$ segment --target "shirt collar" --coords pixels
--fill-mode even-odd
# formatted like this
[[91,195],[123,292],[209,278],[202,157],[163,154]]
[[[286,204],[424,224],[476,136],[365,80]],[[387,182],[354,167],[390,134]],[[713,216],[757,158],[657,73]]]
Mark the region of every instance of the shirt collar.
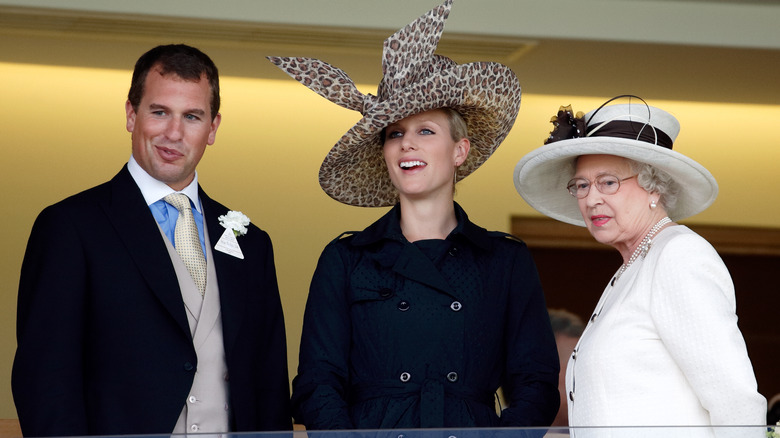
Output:
[[[145,171],[137,162],[131,154],[127,166],[129,172],[141,191],[148,206],[160,200],[169,194],[177,192],[165,183],[154,178]],[[202,213],[202,209],[199,201],[198,192],[198,176],[196,172],[192,182],[180,192],[186,195],[192,202],[198,212]]]

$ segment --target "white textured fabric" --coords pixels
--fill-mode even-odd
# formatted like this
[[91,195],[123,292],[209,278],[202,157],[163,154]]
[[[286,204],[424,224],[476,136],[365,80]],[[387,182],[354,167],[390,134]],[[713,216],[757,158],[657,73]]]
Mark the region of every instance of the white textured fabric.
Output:
[[655,238],[646,258],[638,260],[612,285],[607,286],[577,347],[568,364],[566,379],[570,426],[710,425],[757,425],[765,423],[766,401],[757,391],[757,385],[742,335],[737,326],[735,291],[728,270],[714,249],[708,242],[685,226],[671,226],[661,231]]
[[180,212],[175,227],[175,248],[191,275],[196,284],[202,296],[205,293],[206,283],[206,261],[200,243],[197,226],[193,214],[189,198],[185,195],[180,193],[173,193],[164,197],[165,201],[173,206]]

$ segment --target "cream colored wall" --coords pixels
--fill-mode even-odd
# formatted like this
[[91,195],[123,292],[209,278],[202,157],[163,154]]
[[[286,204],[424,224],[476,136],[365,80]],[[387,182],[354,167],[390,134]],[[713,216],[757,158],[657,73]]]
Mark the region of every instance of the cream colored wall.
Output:
[[[320,163],[332,144],[358,119],[359,115],[331,104],[295,82],[222,77],[223,117],[215,145],[210,146],[199,168],[200,180],[209,195],[242,212],[271,234],[275,247],[278,276],[287,321],[290,373],[294,375],[303,309],[310,277],[322,247],[342,231],[362,229],[386,210],[348,207],[331,200],[319,189],[317,174]],[[10,374],[15,345],[15,312],[18,277],[26,241],[35,217],[44,206],[111,178],[126,161],[130,152],[129,134],[125,130],[124,103],[131,72],[0,63],[0,116],[3,138],[0,179],[3,250],[0,254],[0,386],[0,418],[16,417],[10,390]],[[772,128],[780,118],[780,107],[650,100],[652,104],[670,110],[684,126],[674,149],[693,157],[711,170],[721,184],[721,195],[710,209],[688,221],[694,223],[780,227],[778,197],[773,185],[780,156],[780,130]],[[525,95],[516,127],[491,160],[459,185],[457,198],[475,222],[492,229],[508,231],[510,215],[537,215],[514,191],[511,172],[520,156],[541,144],[551,127],[549,120],[561,104],[573,104],[575,110],[590,110],[612,96],[582,97]]]

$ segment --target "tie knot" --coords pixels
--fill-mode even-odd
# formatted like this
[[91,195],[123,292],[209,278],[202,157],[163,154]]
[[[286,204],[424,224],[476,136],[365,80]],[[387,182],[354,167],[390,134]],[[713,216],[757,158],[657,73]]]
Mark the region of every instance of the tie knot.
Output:
[[185,195],[181,193],[171,193],[163,198],[166,202],[175,207],[180,212],[186,209],[191,209],[189,198]]

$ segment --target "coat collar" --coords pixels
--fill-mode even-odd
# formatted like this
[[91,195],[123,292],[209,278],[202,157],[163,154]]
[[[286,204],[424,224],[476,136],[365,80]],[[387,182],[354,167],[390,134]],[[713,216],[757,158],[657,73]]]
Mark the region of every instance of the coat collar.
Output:
[[[367,255],[381,265],[391,269],[400,275],[431,287],[456,298],[455,289],[436,267],[432,261],[420,251],[418,247],[408,242],[403,235],[400,226],[400,204],[396,204],[391,210],[376,222],[361,232],[356,234],[350,241],[350,245],[366,249],[373,244],[378,244],[378,250],[369,250]],[[468,242],[481,249],[489,250],[491,246],[489,235],[486,230],[471,223],[463,210],[458,204],[454,203],[455,211],[458,224],[446,239],[455,245]]]
[[203,208],[204,225],[208,230],[211,242],[211,254],[216,272],[217,282],[219,286],[220,302],[222,316],[223,338],[226,352],[231,351],[241,327],[245,316],[245,304],[252,286],[250,282],[251,273],[247,268],[249,262],[215,250],[214,247],[226,229],[219,222],[219,216],[227,214],[228,210],[225,206],[210,198],[203,189],[199,187],[199,195]]
[[[400,226],[400,218],[401,208],[400,204],[396,204],[393,208],[377,221],[362,231],[355,235],[351,242],[352,246],[365,246],[373,244],[383,240],[390,240],[404,243],[406,240],[402,233]],[[466,213],[458,203],[453,201],[457,221],[457,225],[446,239],[453,240],[465,239],[480,248],[486,250],[491,250],[492,245],[489,234],[484,228],[478,226],[470,221]]]
[[109,221],[113,224],[140,272],[152,290],[183,331],[189,336],[190,332],[175,271],[164,242],[161,237],[159,229],[138,187],[125,166],[110,182],[111,194],[103,206]]
[[[160,232],[140,190],[125,166],[110,182],[111,196],[105,204],[104,208],[110,221],[114,224],[136,264],[152,290],[183,331],[189,336],[190,331],[176,274]],[[223,330],[226,348],[233,343],[244,316],[244,301],[250,286],[247,282],[246,270],[242,269],[246,262],[212,249],[211,251],[220,289],[220,302],[223,319]],[[203,208],[204,223],[208,231],[213,246],[218,240],[224,230],[219,223],[218,216],[226,213],[228,209],[210,198],[200,187],[199,194]]]

